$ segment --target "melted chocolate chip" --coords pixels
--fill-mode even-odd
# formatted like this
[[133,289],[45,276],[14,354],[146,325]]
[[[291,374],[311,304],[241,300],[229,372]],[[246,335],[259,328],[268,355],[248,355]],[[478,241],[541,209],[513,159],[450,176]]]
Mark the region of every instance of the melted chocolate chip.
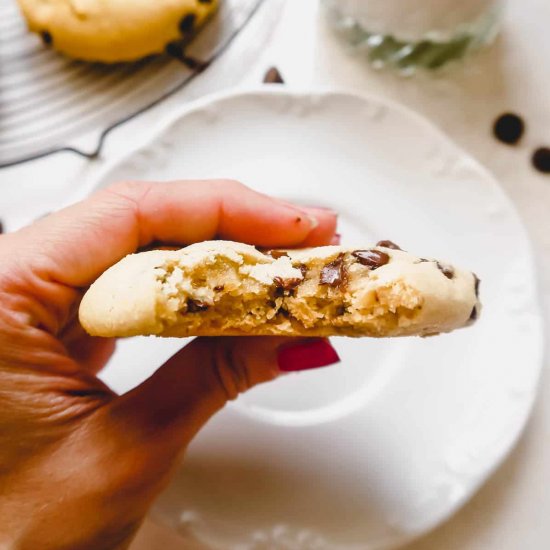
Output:
[[50,32],[46,30],[42,30],[40,34],[42,40],[45,45],[51,45],[53,42],[53,38]]
[[470,321],[474,321],[477,320],[478,315],[477,308],[478,307],[474,306],[470,315],[469,319]]
[[214,287],[214,291],[219,292],[223,291],[225,287],[224,287],[223,283],[222,285],[217,285]]
[[213,0],[198,0],[199,3],[205,4],[209,4],[213,2]]
[[474,286],[476,298],[479,298],[479,289],[481,281],[477,275],[473,273],[475,281]]
[[271,308],[273,309],[277,307],[277,305],[275,301],[271,300],[269,300],[268,302],[267,300],[267,305]]
[[297,267],[299,268],[302,274],[303,278],[305,278],[308,271],[308,269],[306,265],[305,264],[301,264]]
[[332,287],[337,287],[343,284],[346,279],[346,274],[345,267],[343,262],[344,258],[344,254],[342,252],[334,261],[329,263],[323,267],[321,271],[319,283],[323,285],[328,285]]
[[281,308],[278,310],[278,314],[282,315],[283,317],[288,318],[290,317],[290,315],[289,311],[283,308]]
[[187,311],[191,313],[194,313],[204,311],[208,309],[208,304],[200,300],[196,300],[189,298],[187,300]]
[[454,270],[451,266],[440,264],[442,263],[436,262],[438,268],[447,278],[452,280],[454,277]]
[[337,316],[341,316],[345,314],[346,312],[346,307],[343,305],[338,305],[336,308],[336,312],[335,312]]
[[183,34],[187,34],[193,31],[196,18],[196,14],[190,13],[182,17],[178,25],[179,30]]
[[390,260],[389,255],[383,252],[372,250],[357,250],[352,252],[352,256],[356,258],[359,262],[361,264],[368,267],[372,270],[374,270],[382,266],[387,264]]
[[284,256],[288,257],[288,253],[284,251],[278,250],[268,250],[265,254],[272,257],[272,258],[277,259]]
[[511,145],[518,143],[524,133],[525,125],[521,117],[513,113],[505,113],[497,118],[493,127],[493,133],[498,140],[504,143]]
[[532,156],[532,163],[536,170],[542,173],[550,173],[550,148],[546,147],[543,147],[536,149]]
[[397,250],[402,250],[398,245],[389,240],[382,240],[378,242],[376,246],[392,249]]
[[276,276],[273,281],[276,287],[282,289],[286,291],[291,290],[297,287],[301,283],[303,279],[299,278],[284,278]]
[[284,80],[281,75],[279,71],[276,67],[271,67],[265,74],[263,80],[264,83],[273,84],[284,84]]
[[1,220],[0,221],[0,233],[1,235],[4,231],[3,224]]

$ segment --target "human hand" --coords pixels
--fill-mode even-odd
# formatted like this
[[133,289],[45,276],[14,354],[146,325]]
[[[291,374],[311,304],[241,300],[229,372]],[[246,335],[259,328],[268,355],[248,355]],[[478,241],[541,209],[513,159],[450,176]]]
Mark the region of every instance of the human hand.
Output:
[[330,210],[297,207],[252,191],[230,180],[162,183],[121,183],[99,192],[89,199],[40,220],[25,229],[0,237],[0,515],[0,547],[27,550],[98,550],[127,547],[153,501],[169,479],[187,445],[204,423],[229,400],[256,384],[273,379],[299,357],[305,367],[323,366],[338,359],[326,341],[284,338],[198,338],[177,353],[148,380],[124,396],[117,396],[96,377],[113,352],[115,341],[87,336],[75,316],[83,290],[110,265],[147,244],[158,241],[184,245],[217,237],[271,247],[315,246],[332,242],[337,218]]

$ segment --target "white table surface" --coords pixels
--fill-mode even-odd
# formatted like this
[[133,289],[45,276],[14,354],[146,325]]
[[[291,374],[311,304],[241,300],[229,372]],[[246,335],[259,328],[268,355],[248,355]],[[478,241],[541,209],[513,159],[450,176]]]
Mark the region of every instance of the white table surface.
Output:
[[[530,154],[536,146],[550,145],[550,3],[544,0],[510,0],[501,37],[493,47],[468,60],[466,64],[438,77],[424,75],[406,79],[387,71],[373,71],[361,60],[350,55],[328,29],[318,13],[317,0],[287,0],[284,12],[267,47],[243,78],[236,82],[226,71],[221,79],[213,71],[204,73],[203,79],[211,79],[211,90],[229,85],[256,86],[268,65],[277,65],[290,86],[304,88],[323,86],[381,94],[408,105],[426,116],[493,172],[516,205],[531,236],[539,264],[540,291],[547,319],[550,313],[550,176],[537,173],[530,166]],[[516,449],[468,505],[445,524],[411,545],[405,550],[546,550],[550,546],[550,378],[544,371],[538,402],[525,433]],[[102,160],[88,162],[71,155],[62,154],[0,171],[0,202],[20,206],[24,200],[30,217],[54,209],[77,191],[80,183],[94,174],[105,163],[146,138],[149,129],[170,112],[182,98],[177,96],[116,130],[110,137]],[[173,535],[164,528],[147,522],[134,543],[133,550],[172,549],[200,549],[200,545]],[[509,147],[496,142],[491,134],[491,125],[497,115],[510,110],[520,113],[527,122],[527,132],[519,147]],[[244,35],[232,47],[234,51],[243,45]],[[10,188],[16,185],[19,193],[10,194]],[[550,331],[547,327],[546,338],[550,342]]]

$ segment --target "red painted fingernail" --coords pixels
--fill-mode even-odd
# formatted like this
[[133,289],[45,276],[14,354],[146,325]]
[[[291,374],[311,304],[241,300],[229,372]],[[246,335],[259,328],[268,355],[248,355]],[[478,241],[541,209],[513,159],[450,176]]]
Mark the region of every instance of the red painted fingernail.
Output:
[[337,233],[335,233],[331,241],[331,244],[334,245],[340,245],[341,243],[341,234]]
[[318,368],[338,363],[340,359],[336,351],[326,339],[315,339],[307,341],[303,340],[297,343],[288,344],[283,346],[279,349],[277,358],[280,371],[285,372],[293,372]]

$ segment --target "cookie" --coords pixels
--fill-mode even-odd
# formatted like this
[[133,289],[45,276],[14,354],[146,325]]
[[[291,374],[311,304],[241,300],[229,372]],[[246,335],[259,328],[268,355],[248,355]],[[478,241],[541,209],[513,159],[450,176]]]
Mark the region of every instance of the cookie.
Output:
[[27,21],[30,30],[39,33],[46,44],[67,55],[81,60],[98,61],[110,63],[136,60],[149,55],[161,53],[175,43],[187,37],[202,24],[205,20],[217,7],[218,0],[135,0],[131,2],[123,0],[17,0]]
[[430,335],[448,331],[471,324],[477,317],[479,309],[478,292],[479,281],[474,274],[456,269],[446,264],[413,256],[385,240],[372,248],[353,248],[330,246],[298,250],[261,251],[249,245],[225,241],[212,241],[195,244],[179,250],[155,250],[129,255],[106,271],[88,290],[81,303],[79,314],[81,324],[90,335],[116,337],[139,335],[175,336],[209,335],[362,336],[380,337],[414,335]]

